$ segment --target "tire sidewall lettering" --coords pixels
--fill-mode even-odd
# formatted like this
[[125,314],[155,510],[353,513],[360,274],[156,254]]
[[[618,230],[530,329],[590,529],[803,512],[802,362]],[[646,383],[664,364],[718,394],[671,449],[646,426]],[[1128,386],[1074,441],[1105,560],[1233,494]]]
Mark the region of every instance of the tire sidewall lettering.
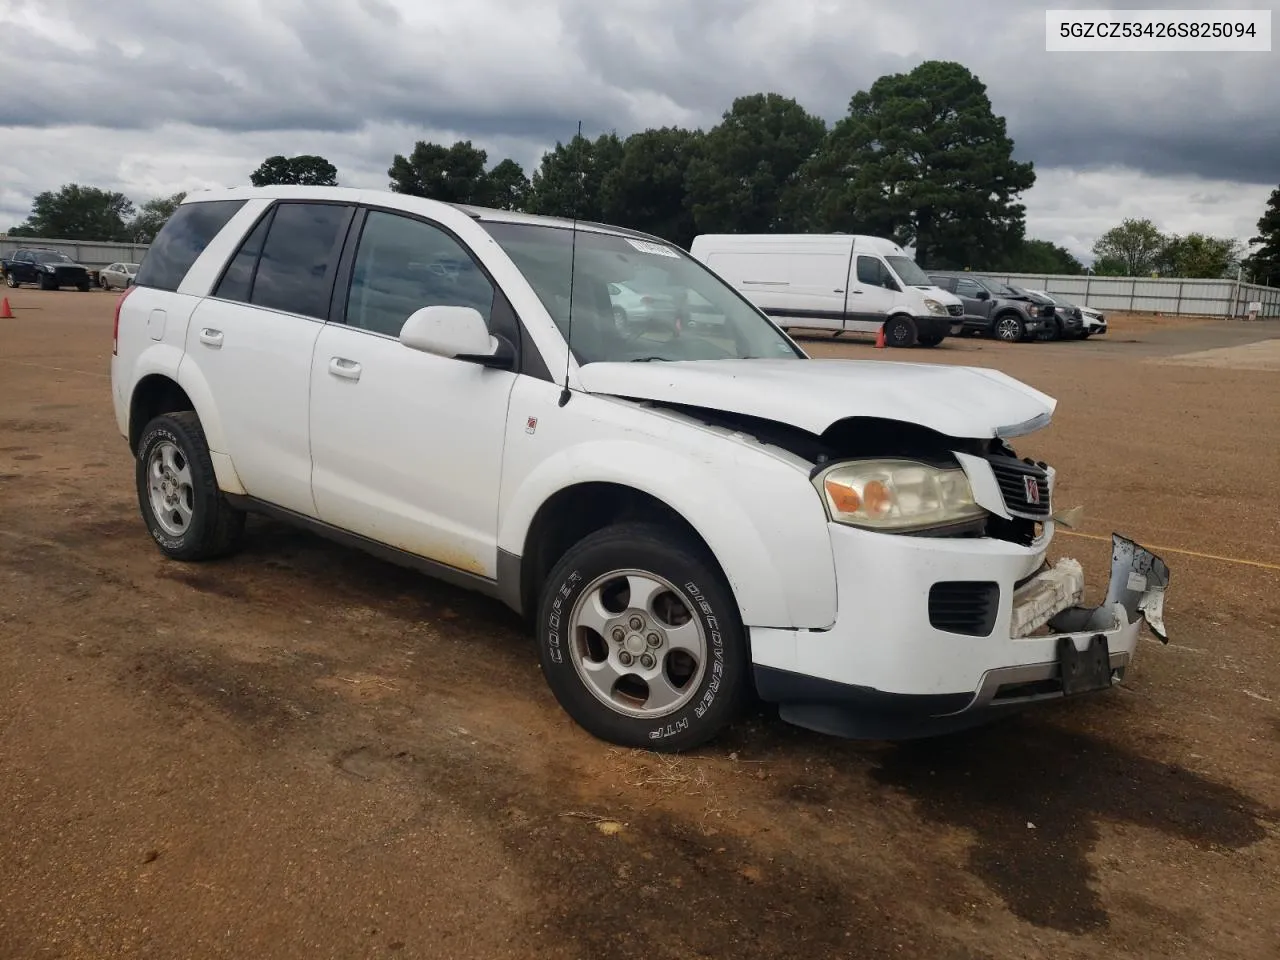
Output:
[[[157,443],[163,440],[167,440],[175,445],[182,453],[185,459],[191,460],[183,440],[166,426],[158,426],[145,434],[141,443],[141,468],[144,472],[152,450]],[[173,538],[164,533],[155,518],[149,499],[145,499],[148,530],[158,545],[167,550],[175,551],[181,549],[184,545],[185,538]],[[198,528],[201,522],[201,511],[199,507],[199,490],[194,486],[197,481],[193,470],[193,489],[194,497],[193,520],[189,532]]]

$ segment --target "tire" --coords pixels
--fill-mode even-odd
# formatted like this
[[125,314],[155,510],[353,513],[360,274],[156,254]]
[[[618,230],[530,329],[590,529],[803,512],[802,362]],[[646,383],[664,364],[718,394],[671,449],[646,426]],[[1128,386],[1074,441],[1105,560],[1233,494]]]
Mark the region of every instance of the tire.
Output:
[[100,275],[99,280],[99,285],[103,290],[107,291],[111,290],[110,289],[109,283],[106,277]]
[[918,341],[919,345],[925,347],[936,347],[942,342],[944,338],[940,336],[932,335],[930,336],[919,336]]
[[1025,339],[1026,335],[1024,321],[1015,313],[1006,313],[997,318],[993,330],[994,335],[997,339],[1007,342],[1019,342]]
[[58,285],[55,279],[45,276],[40,279],[39,285],[41,290],[58,290]]
[[[209,450],[200,421],[193,411],[160,415],[145,426],[139,441],[135,466],[136,489],[141,513],[152,536],[162,552],[172,559],[186,561],[208,560],[228,555],[240,546],[245,525],[245,514],[228,503],[218,488]],[[172,481],[153,495],[151,479],[154,469],[165,470]],[[165,491],[173,494],[169,501],[174,505],[166,519],[157,512],[163,504]]]
[[616,305],[613,310],[614,314],[615,325],[618,331],[625,331],[628,325],[628,314],[625,308]]
[[[736,719],[748,693],[750,664],[746,640],[735,600],[714,559],[701,547],[663,525],[627,522],[600,530],[573,546],[551,572],[540,594],[537,635],[542,669],[553,694],[571,718],[593,736],[617,745],[663,752],[687,751],[715,738]],[[577,619],[590,610],[592,594],[601,600],[599,631],[580,626]],[[699,652],[692,657],[672,645],[672,620],[681,620],[682,641]],[[630,609],[632,583],[651,588],[649,599]],[[639,672],[650,672],[657,685],[639,681]],[[670,705],[649,705],[654,697],[669,696]],[[586,668],[583,663],[606,667],[598,676]],[[640,659],[624,659],[653,656],[647,670]]]
[[80,292],[87,292],[91,290],[91,282],[87,280],[78,284],[77,287]]
[[1045,334],[1045,339],[1053,342],[1060,341],[1064,338],[1064,331],[1060,318],[1054,317],[1048,325]]
[[917,341],[917,332],[915,323],[911,318],[904,315],[896,315],[887,320],[884,328],[886,345],[892,347],[910,347],[915,345]]
[[10,288],[18,288],[20,284],[16,279],[12,273],[5,272],[5,283]]

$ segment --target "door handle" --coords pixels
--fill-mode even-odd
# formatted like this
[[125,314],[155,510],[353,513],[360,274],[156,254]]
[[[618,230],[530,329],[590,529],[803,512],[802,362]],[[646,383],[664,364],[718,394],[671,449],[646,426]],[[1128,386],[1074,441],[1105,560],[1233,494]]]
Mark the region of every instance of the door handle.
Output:
[[862,295],[863,291],[860,289],[855,289],[849,292],[853,293],[851,294],[858,295]]
[[201,342],[214,347],[220,347],[223,342],[223,335],[222,331],[209,328],[205,328],[200,331],[199,338]]
[[833,292],[839,294],[839,293],[843,293],[845,292],[842,288],[838,288],[833,290]]
[[329,364],[329,373],[335,376],[355,381],[359,380],[361,373],[361,364],[345,358],[331,357]]

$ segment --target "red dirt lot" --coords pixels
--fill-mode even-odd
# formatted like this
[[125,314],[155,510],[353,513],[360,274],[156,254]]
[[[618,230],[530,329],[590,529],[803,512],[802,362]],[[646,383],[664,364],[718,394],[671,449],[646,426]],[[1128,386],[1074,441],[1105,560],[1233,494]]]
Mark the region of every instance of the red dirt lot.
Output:
[[113,295],[7,290],[17,319],[0,321],[0,958],[478,958],[909,957],[933,960],[1202,957],[1275,960],[1280,938],[1280,382],[1270,364],[1280,325],[1117,318],[1106,337],[1083,342],[1008,345],[965,338],[932,350],[876,351],[869,342],[804,341],[813,354],[997,367],[1059,398],[1055,425],[1019,447],[1059,468],[1063,505],[1085,504],[1084,526],[1055,545],[1085,562],[1094,596],[1103,591],[1112,529],[1158,548],[1173,571],[1166,612],[1172,643],[1147,639],[1124,686],[1100,698],[1052,706],[965,736],[905,745],[847,742],[791,728],[759,708],[714,747],[676,759],[620,750],[591,739],[567,719],[543,684],[531,638],[503,607],[276,524],[254,520],[245,552],[219,564],[183,565],[162,559],[138,518],[129,453],[114,424],[107,385]]

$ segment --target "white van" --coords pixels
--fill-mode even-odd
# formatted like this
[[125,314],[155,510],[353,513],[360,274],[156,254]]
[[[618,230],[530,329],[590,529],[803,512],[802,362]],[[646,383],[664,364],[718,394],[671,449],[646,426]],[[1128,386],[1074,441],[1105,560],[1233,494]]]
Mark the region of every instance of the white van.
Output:
[[960,328],[964,309],[961,299],[935,285],[900,246],[887,239],[861,235],[827,234],[717,235],[696,236],[689,252],[713,270],[783,327],[848,332],[878,333],[883,327],[888,346],[934,346]]

